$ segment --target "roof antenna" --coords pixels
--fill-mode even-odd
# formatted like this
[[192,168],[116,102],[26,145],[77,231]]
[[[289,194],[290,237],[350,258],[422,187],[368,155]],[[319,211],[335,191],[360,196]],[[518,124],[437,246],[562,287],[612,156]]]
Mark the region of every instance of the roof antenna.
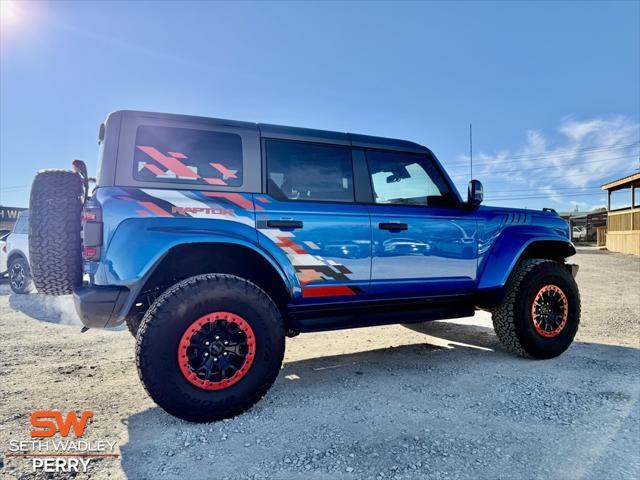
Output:
[[470,180],[474,179],[473,178],[473,150],[472,129],[472,123],[470,123],[469,128],[469,139],[470,145],[469,149],[470,163]]

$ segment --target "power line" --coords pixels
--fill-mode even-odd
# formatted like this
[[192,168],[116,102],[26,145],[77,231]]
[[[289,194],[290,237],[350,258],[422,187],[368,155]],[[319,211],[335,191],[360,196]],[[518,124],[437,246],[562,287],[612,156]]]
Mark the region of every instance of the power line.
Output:
[[[562,151],[543,154],[530,154],[512,155],[500,160],[499,163],[515,159],[524,159],[533,160],[549,158],[554,158],[560,156],[577,156],[583,153],[588,153],[592,152],[613,150],[629,148],[640,145],[640,142],[636,142],[632,143],[613,146],[591,147],[586,147],[581,149],[569,150],[563,153]],[[447,165],[465,165],[468,163],[464,161],[457,162],[451,162]],[[492,161],[488,161],[486,162],[476,162],[476,165],[487,164],[495,163]]]
[[[587,161],[584,161],[577,163],[558,164],[548,165],[548,167],[567,167],[585,165],[583,164],[599,163],[616,160],[628,158],[635,158],[635,155],[627,155],[623,156],[610,158]],[[488,175],[503,173],[516,173],[524,171],[539,170],[539,169],[547,167],[547,164],[543,167],[538,166],[529,168],[520,168],[512,170],[503,170],[483,172]],[[450,174],[450,176],[455,177],[466,176],[466,174]]]
[[557,194],[551,193],[543,195],[516,196],[504,197],[497,197],[488,199],[487,201],[510,200],[533,199],[544,199],[552,197],[564,198],[569,197],[574,197],[597,196],[602,196],[607,195],[603,192],[601,193],[596,193],[574,194]]
[[[568,177],[574,178],[577,177],[581,177],[588,176],[592,177],[596,176],[596,178],[601,178],[604,176],[610,177],[613,174],[609,173],[602,175],[598,174],[597,176],[592,172],[585,172],[577,174],[552,176],[540,177],[536,177],[536,180],[540,182],[548,182],[556,180],[567,180]],[[626,175],[617,175],[623,177]],[[460,183],[460,181],[457,182]]]
[[[587,187],[562,187],[558,188],[552,187],[554,191],[557,190],[583,190],[598,189],[602,188],[599,186],[591,186]],[[536,187],[517,189],[505,190],[501,189],[498,191],[503,192],[525,192],[532,191],[536,192],[540,190],[544,186],[540,186]]]
[[[545,167],[578,166],[585,164],[600,163],[615,160],[627,158],[636,158],[636,155],[632,154],[630,155],[626,155],[615,157],[605,158],[590,160],[581,161],[580,159],[573,159],[569,162],[564,163],[559,163],[547,164],[543,166]],[[518,171],[535,169],[544,168],[539,166],[534,167],[520,168],[508,171]],[[498,162],[497,164],[504,163],[502,162]],[[493,171],[488,173],[494,173]]]
[[607,150],[627,148],[640,145],[640,142],[630,142],[632,143],[617,145],[613,145],[594,147],[586,147],[578,149],[566,149],[562,150],[555,152],[551,152],[544,154],[523,154],[519,155],[511,156],[511,158],[527,158],[531,156],[537,157],[546,156],[569,155],[573,155],[577,153],[594,151]]
[[520,194],[512,192],[510,194],[499,191],[492,192],[492,196],[499,196],[499,198],[506,198],[514,196],[541,195],[556,196],[569,196],[592,195],[601,194],[606,195],[606,192],[583,192],[579,193],[571,192],[560,192],[556,189],[551,186],[549,192],[539,190],[537,191],[525,191],[520,193]]

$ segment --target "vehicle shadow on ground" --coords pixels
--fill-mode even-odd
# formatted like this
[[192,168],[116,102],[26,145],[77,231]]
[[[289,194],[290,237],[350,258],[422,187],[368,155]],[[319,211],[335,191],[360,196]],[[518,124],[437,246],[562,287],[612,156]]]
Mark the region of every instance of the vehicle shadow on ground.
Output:
[[[537,362],[515,357],[501,350],[492,328],[443,322],[425,324],[422,343],[286,362],[272,390],[251,411],[228,421],[199,425],[174,419],[159,408],[151,408],[126,418],[129,442],[120,447],[122,467],[128,478],[253,478],[287,479],[292,478],[377,478],[378,472],[386,472],[381,478],[392,478],[406,467],[406,474],[397,478],[469,477],[512,478],[548,476],[544,470],[536,470],[560,455],[576,463],[566,468],[579,468],[583,478],[595,478],[612,467],[601,458],[610,457],[606,462],[624,462],[624,451],[618,453],[619,431],[638,423],[637,364],[640,350],[617,346],[577,343],[561,358]],[[605,432],[613,424],[615,430],[608,436],[592,427],[566,429],[584,416],[590,418],[596,409],[600,415],[598,423]],[[611,378],[593,382],[609,370],[630,377],[627,392],[619,385],[609,385]],[[430,447],[405,456],[400,446],[418,439]],[[544,459],[532,467],[519,461],[534,449]],[[538,448],[549,436],[561,438],[559,450]],[[563,416],[556,417],[550,406],[558,401],[567,403]],[[346,471],[342,462],[354,462],[359,470]],[[313,472],[306,472],[305,462],[313,456]],[[488,464],[477,459],[484,454],[495,458]],[[582,449],[578,437],[585,445],[592,441],[599,446]],[[492,444],[490,452],[482,452],[487,443]],[[477,443],[480,453],[468,447]],[[414,469],[419,458],[423,467]],[[499,456],[492,450],[498,445]]]

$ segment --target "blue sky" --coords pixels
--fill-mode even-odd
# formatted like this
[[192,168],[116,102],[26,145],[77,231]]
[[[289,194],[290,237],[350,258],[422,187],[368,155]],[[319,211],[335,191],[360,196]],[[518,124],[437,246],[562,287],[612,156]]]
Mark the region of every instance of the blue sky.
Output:
[[68,167],[74,157],[86,160],[93,174],[96,167],[98,126],[110,110],[135,109],[190,114],[327,129],[409,139],[431,147],[464,192],[467,188],[468,123],[474,124],[474,176],[484,182],[486,204],[536,208],[550,206],[560,210],[587,209],[604,204],[604,195],[596,187],[607,180],[632,172],[639,167],[640,119],[640,2],[490,2],[332,3],[94,2],[35,2],[2,0],[0,59],[0,204],[27,207],[30,182],[38,168]]

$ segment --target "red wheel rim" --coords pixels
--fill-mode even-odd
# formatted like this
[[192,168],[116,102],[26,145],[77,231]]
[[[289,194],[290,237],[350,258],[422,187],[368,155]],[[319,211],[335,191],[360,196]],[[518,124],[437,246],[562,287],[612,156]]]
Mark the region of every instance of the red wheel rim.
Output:
[[546,338],[551,338],[557,336],[564,328],[568,320],[568,300],[561,288],[555,285],[545,285],[538,291],[533,300],[531,308],[531,319],[536,332],[540,335]]
[[230,387],[242,379],[249,370],[255,357],[256,346],[255,335],[250,325],[241,316],[228,312],[213,312],[199,318],[190,325],[181,337],[178,348],[178,364],[183,375],[191,384],[206,390],[220,390]]

